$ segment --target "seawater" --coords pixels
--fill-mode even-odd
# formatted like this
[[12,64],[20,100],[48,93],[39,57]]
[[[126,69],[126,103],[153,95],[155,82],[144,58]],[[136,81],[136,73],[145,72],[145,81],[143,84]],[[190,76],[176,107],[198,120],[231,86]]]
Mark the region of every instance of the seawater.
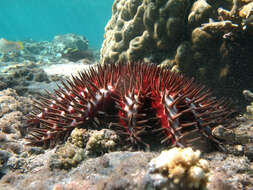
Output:
[[111,16],[113,0],[0,0],[0,5],[1,9],[0,14],[0,38],[6,38],[7,40],[20,41],[30,39],[38,41],[43,41],[45,40],[50,41],[56,35],[71,33],[83,35],[89,40],[89,47],[99,48],[103,42],[104,28]]

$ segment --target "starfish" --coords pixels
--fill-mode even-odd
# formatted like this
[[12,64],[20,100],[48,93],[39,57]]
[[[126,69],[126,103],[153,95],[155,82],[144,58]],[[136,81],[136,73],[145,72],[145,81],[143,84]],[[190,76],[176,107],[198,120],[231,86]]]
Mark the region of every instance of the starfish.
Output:
[[151,144],[150,138],[157,138],[156,134],[161,136],[159,142],[163,143],[167,143],[174,146],[185,146],[203,137],[216,143],[221,141],[212,135],[213,128],[218,125],[227,123],[227,119],[232,113],[227,102],[223,99],[219,100],[212,96],[211,92],[203,86],[194,82],[194,80],[172,72],[164,68],[160,68],[153,64],[139,62],[135,63],[99,65],[88,70],[80,72],[78,76],[74,76],[62,83],[62,88],[58,84],[58,89],[51,93],[47,91],[49,98],[41,97],[41,101],[36,101],[35,109],[27,118],[29,134],[27,138],[30,144],[40,145],[41,144],[55,144],[56,140],[67,137],[73,129],[77,127],[92,128],[100,128],[103,126],[114,129],[124,140],[132,145],[143,145],[147,147]]

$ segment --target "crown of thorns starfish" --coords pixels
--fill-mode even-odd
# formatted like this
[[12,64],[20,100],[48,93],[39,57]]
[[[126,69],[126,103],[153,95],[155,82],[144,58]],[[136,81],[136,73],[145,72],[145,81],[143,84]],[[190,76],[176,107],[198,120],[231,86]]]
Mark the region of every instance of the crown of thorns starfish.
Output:
[[72,80],[67,80],[52,93],[48,92],[49,98],[41,97],[41,101],[36,101],[35,110],[28,117],[28,126],[29,134],[27,139],[32,144],[54,144],[57,139],[61,139],[68,136],[75,127],[94,128],[109,127],[117,131],[124,141],[129,141],[133,145],[139,144],[148,147],[152,143],[149,138],[159,139],[159,142],[179,146],[186,146],[203,137],[215,143],[220,143],[219,139],[212,135],[212,129],[219,124],[225,124],[229,115],[231,115],[230,107],[224,99],[217,100],[216,98],[211,96],[211,92],[203,86],[196,84],[193,80],[152,64],[142,63],[129,63],[125,64],[109,64],[103,66],[99,65],[81,73],[76,77],[72,76]]

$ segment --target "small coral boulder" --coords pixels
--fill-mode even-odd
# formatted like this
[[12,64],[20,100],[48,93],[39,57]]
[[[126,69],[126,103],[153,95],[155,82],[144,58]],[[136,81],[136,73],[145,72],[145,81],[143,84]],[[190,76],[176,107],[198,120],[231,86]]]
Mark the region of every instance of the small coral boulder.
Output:
[[160,188],[173,187],[170,189],[206,189],[209,177],[209,166],[208,161],[200,158],[200,150],[195,151],[191,148],[172,148],[172,149],[164,151],[157,157],[152,160],[149,164],[150,168],[149,173],[156,175],[155,179],[161,179],[155,181],[154,185]]

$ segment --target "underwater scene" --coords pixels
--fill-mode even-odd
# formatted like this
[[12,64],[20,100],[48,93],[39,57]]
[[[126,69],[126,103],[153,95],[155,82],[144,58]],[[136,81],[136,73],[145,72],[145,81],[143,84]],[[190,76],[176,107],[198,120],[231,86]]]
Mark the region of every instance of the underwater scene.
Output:
[[126,190],[253,190],[253,0],[109,0],[10,0],[0,2],[0,160],[0,190]]

